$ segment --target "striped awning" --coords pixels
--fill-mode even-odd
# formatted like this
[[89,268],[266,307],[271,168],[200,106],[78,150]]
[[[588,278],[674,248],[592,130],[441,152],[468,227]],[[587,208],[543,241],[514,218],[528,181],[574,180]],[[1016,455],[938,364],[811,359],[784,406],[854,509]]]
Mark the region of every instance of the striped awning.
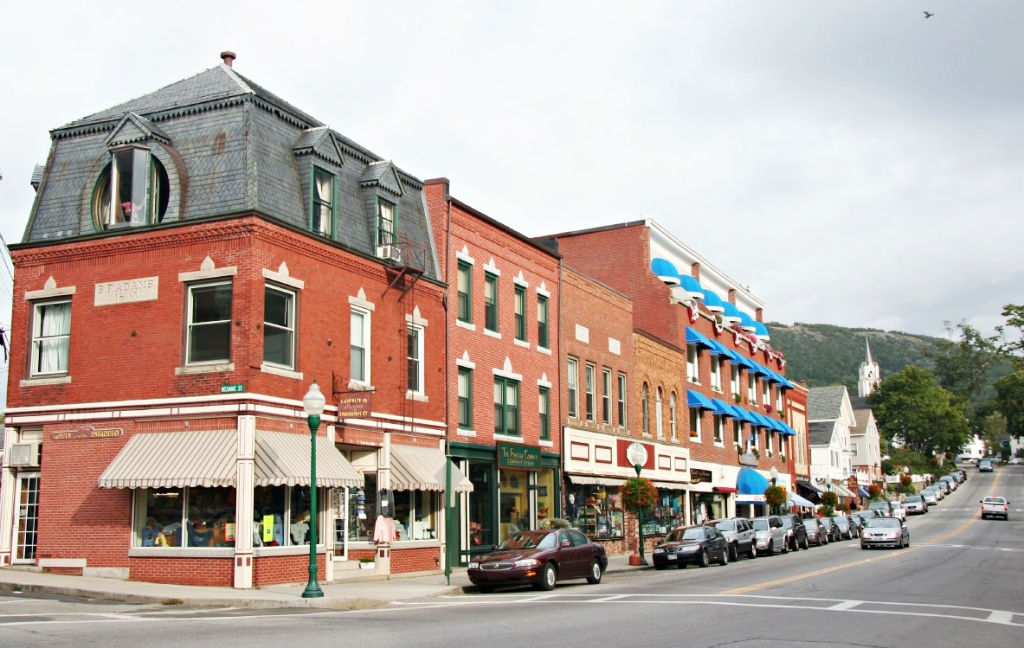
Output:
[[573,484],[580,485],[594,485],[617,486],[621,486],[626,483],[626,479],[589,476],[584,476],[571,474],[566,475]]
[[[392,444],[390,448],[391,456],[391,488],[396,491],[414,490],[431,491],[444,491],[446,480],[445,468],[446,462],[444,453],[438,447],[429,447],[398,445]],[[454,492],[465,493],[473,492],[473,485],[459,469],[452,465],[452,482]]]
[[[238,434],[236,430],[136,434],[131,438],[99,478],[99,488],[149,488],[236,487],[237,475]],[[256,430],[255,438],[254,486],[281,485],[308,486],[310,482],[310,441],[307,435],[262,431]],[[353,467],[326,437],[317,437],[317,485],[323,487],[361,486],[363,481]]]

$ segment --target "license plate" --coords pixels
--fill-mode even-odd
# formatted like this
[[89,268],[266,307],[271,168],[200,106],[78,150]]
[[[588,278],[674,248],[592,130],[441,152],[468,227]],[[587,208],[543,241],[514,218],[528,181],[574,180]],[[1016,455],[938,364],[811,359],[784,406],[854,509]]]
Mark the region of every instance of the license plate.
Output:
[[668,554],[666,559],[670,561],[678,559],[676,558],[678,557],[674,554]]

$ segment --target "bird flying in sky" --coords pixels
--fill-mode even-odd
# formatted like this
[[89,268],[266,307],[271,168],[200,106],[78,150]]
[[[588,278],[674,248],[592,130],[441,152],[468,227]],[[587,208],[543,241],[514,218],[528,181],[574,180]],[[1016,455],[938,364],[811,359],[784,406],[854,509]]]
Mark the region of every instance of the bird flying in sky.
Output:
[[934,14],[927,11],[924,11],[924,17],[927,19],[933,16]]

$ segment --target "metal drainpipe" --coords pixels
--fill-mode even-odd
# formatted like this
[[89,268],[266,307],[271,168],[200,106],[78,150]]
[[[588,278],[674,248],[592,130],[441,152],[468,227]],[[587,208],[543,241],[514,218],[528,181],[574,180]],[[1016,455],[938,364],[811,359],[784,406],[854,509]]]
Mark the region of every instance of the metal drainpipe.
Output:
[[452,206],[447,184],[445,184],[445,198],[447,205],[446,227],[445,290],[445,297],[442,301],[445,317],[445,414],[446,418],[445,433],[445,453],[446,479],[444,496],[445,500],[445,511],[444,574],[446,586],[450,586],[452,566],[452,541],[455,534],[451,533],[454,526],[452,518],[453,511],[452,500],[452,466],[450,424],[450,323],[448,317],[448,290],[447,285],[450,280],[451,232],[451,212]]

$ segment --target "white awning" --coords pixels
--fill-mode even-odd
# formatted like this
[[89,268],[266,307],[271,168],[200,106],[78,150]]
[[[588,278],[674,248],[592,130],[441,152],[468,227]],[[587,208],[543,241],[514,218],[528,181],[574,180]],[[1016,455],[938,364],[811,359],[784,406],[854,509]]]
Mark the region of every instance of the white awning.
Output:
[[[238,436],[236,430],[206,431],[135,434],[126,444],[99,478],[99,488],[172,488],[195,487],[229,487],[237,485],[237,470]],[[310,484],[310,441],[307,435],[256,430],[255,438],[254,486],[281,485],[306,486]],[[317,485],[323,487],[361,486],[363,481],[355,470],[327,438],[317,436]]]
[[[445,454],[438,448],[431,447],[400,445],[392,444],[390,448],[391,456],[391,488],[397,491],[413,490],[434,491],[444,491],[446,482],[445,468],[446,464]],[[451,477],[454,492],[464,493],[473,492],[473,483],[453,464]]]
[[843,485],[836,483],[831,486],[832,491],[837,493],[841,497],[857,497],[857,494],[851,491]]
[[689,483],[671,482],[656,481],[652,481],[653,485],[658,488],[670,490],[689,490]]
[[578,485],[594,485],[617,486],[621,486],[626,483],[626,479],[589,476],[582,476],[569,474],[567,476],[572,483]]

